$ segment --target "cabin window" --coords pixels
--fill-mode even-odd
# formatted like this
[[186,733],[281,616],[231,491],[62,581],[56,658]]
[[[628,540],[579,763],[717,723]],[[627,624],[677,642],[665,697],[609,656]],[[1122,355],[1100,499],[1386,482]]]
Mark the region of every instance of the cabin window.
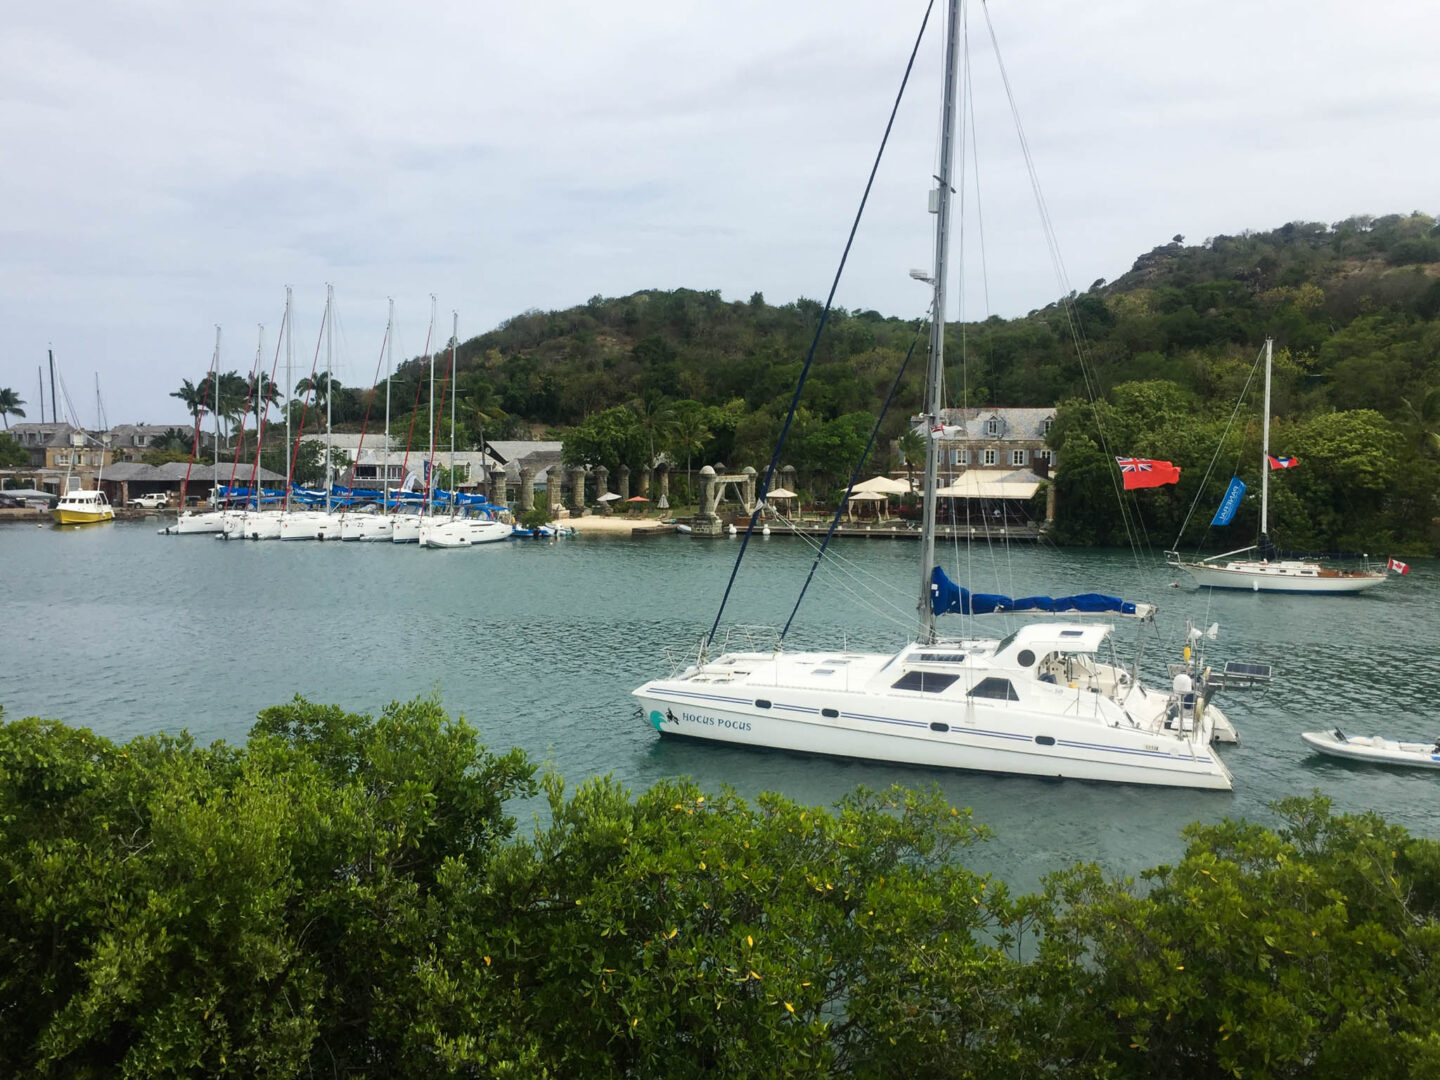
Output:
[[1006,679],[994,677],[988,677],[976,684],[969,692],[969,697],[1001,700],[1018,701],[1019,697],[1010,681]]
[[1037,735],[1034,739],[1035,743],[1042,746],[1054,746],[1056,741],[1053,737],[1041,735]]
[[821,710],[822,716],[829,718],[839,718],[839,710],[832,708],[824,708]]
[[757,699],[754,703],[755,707],[762,709],[770,709],[772,706],[772,702],[765,699]]
[[929,693],[940,693],[958,680],[958,675],[911,670],[905,673],[891,688],[899,690],[914,691]]
[[929,726],[932,731],[939,733],[947,733],[950,729],[948,724],[943,722],[932,722]]
[[834,669],[826,668],[818,668],[813,670],[813,675],[828,675],[834,673]]
[[921,653],[916,656],[916,661],[923,663],[963,663],[965,659],[965,654],[955,653]]

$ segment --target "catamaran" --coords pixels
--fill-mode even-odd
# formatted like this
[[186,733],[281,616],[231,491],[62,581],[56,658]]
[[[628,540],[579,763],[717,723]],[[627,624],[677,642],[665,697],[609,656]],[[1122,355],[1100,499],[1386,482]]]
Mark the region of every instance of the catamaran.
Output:
[[[936,563],[937,441],[929,437],[927,445],[916,639],[893,654],[859,651],[840,646],[822,651],[788,652],[780,646],[711,653],[720,615],[693,657],[632,691],[650,724],[659,734],[826,755],[979,771],[1229,791],[1234,783],[1214,744],[1235,739],[1234,728],[1210,699],[1222,682],[1187,662],[1169,689],[1151,690],[1114,657],[1101,659],[1113,631],[1109,623],[1049,621],[1028,624],[1001,639],[944,635],[938,619],[947,614],[1073,611],[1149,619],[1154,607],[1102,595],[1018,598],[976,594],[952,584]],[[949,0],[939,170],[930,201],[935,227],[933,291],[924,416],[928,431],[941,430],[946,286],[963,0]],[[777,465],[772,458],[750,526],[753,531]]]

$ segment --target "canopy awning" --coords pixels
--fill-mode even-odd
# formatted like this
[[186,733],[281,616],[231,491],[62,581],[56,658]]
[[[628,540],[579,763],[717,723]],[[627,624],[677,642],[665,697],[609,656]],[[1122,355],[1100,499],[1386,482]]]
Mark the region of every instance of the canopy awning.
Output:
[[772,499],[793,499],[798,497],[795,492],[782,488],[776,488],[769,491],[766,497]]
[[983,499],[1000,499],[1027,500],[1035,494],[1040,485],[1038,481],[1011,482],[995,479],[981,479],[973,473],[967,473],[953,484],[937,489],[937,495],[941,497]]
[[882,475],[878,475],[855,485],[851,492],[877,492],[885,494],[908,494],[912,489],[907,482]]

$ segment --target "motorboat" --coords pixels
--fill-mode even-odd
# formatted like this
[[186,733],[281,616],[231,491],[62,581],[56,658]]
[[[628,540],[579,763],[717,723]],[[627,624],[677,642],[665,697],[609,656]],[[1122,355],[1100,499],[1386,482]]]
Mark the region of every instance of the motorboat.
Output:
[[74,489],[61,495],[51,513],[54,521],[61,525],[95,524],[114,520],[114,511],[105,493],[95,489]]
[[1376,735],[1347,735],[1337,727],[1328,730],[1301,733],[1302,740],[1315,751],[1331,756],[1369,763],[1435,769],[1440,769],[1440,739],[1423,742],[1401,741]]

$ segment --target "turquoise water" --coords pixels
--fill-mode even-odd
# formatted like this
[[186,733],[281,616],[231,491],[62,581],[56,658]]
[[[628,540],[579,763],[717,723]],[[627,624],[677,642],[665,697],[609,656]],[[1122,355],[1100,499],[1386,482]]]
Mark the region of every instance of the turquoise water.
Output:
[[[1224,694],[1218,701],[1241,732],[1241,746],[1221,748],[1237,782],[1233,794],[1190,792],[952,773],[660,739],[634,706],[628,692],[694,647],[712,620],[739,541],[665,536],[642,540],[594,537],[443,552],[387,544],[227,543],[205,536],[159,537],[152,522],[77,529],[0,527],[0,584],[7,614],[0,697],[9,718],[37,715],[91,727],[112,738],[186,727],[199,738],[242,742],[258,710],[296,694],[369,712],[392,700],[434,693],[477,726],[490,747],[520,746],[573,782],[608,772],[638,791],[664,776],[689,775],[710,790],[726,782],[748,796],[772,789],[806,802],[828,804],[858,785],[935,784],[997,834],[971,861],[1027,889],[1044,873],[1074,860],[1093,860],[1115,873],[1131,873],[1179,855],[1183,825],[1232,815],[1267,819],[1267,801],[1320,788],[1344,810],[1374,809],[1424,835],[1440,835],[1433,807],[1440,775],[1348,765],[1310,755],[1297,735],[1326,725],[1419,739],[1440,735],[1440,569],[1428,561],[1363,597],[1315,598],[1200,592],[1175,587],[1166,568],[1125,553],[1034,548],[946,553],[953,579],[1008,594],[1105,590],[1162,605],[1154,628],[1121,627],[1123,657],[1143,638],[1142,669],[1155,681],[1177,655],[1186,617],[1222,628],[1209,657],[1274,663],[1275,682],[1264,695]],[[850,540],[818,576],[790,638],[794,647],[896,647],[911,633],[919,574],[912,542]],[[752,541],[725,623],[783,624],[813,556],[803,541],[776,535]],[[992,618],[986,633],[1009,632]]]

